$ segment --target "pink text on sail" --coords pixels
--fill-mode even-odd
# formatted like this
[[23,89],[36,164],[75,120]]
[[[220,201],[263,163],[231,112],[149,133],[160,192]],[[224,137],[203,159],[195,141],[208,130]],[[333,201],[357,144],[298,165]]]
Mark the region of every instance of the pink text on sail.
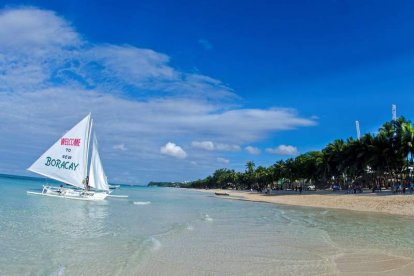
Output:
[[80,143],[81,139],[79,138],[61,138],[61,145],[70,146],[80,146]]

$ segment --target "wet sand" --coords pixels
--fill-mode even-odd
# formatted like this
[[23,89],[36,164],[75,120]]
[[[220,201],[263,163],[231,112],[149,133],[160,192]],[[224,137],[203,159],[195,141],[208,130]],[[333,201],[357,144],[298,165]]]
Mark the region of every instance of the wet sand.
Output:
[[305,191],[301,194],[293,191],[274,191],[270,194],[259,193],[255,192],[230,190],[223,190],[215,189],[207,190],[197,189],[200,191],[214,194],[216,192],[226,192],[230,196],[217,196],[223,198],[262,202],[300,206],[312,207],[329,208],[369,212],[373,212],[398,215],[410,216],[414,216],[414,194],[404,194],[395,195],[388,191],[373,193],[365,191],[359,194],[345,194],[344,192],[320,191]]
[[[403,216],[414,216],[414,194],[394,195],[389,191],[378,193],[365,192],[360,194],[346,194],[343,192],[321,191],[306,191],[301,194],[293,191],[273,191],[271,195],[246,191],[224,190],[200,190],[201,191],[225,199],[241,200],[300,206],[338,209],[389,214]],[[326,275],[410,275],[414,275],[414,259],[411,254],[405,255],[394,255],[387,251],[369,250],[349,250],[337,255],[332,256],[332,262],[334,265],[334,270],[323,274]],[[218,196],[214,194],[216,192],[226,192],[230,196]]]

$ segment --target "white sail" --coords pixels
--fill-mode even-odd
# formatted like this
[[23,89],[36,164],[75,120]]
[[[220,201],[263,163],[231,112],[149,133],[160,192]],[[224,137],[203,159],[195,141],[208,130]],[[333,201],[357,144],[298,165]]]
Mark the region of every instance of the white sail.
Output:
[[98,150],[98,145],[97,140],[95,134],[93,134],[92,150],[91,157],[89,176],[89,185],[97,190],[109,191],[109,186],[107,180],[102,164]]
[[85,187],[82,182],[86,176],[88,148],[90,131],[90,114],[89,114],[62,137],[52,146],[37,160],[28,168],[28,170],[47,177],[75,186],[81,188]]

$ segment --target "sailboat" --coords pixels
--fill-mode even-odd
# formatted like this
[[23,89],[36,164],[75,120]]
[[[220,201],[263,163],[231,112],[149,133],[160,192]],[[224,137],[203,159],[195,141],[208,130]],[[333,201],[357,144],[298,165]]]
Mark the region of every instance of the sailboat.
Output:
[[[27,194],[32,194],[72,199],[97,201],[98,200],[104,200],[109,194],[109,185],[102,164],[98,150],[98,144],[96,136],[93,130],[93,120],[90,113],[66,133],[30,166],[28,170],[51,179],[70,185],[70,189],[61,185],[59,187],[47,185],[43,186],[42,192],[36,192],[28,191]],[[91,142],[92,146],[90,159],[88,159],[90,149],[89,145]]]

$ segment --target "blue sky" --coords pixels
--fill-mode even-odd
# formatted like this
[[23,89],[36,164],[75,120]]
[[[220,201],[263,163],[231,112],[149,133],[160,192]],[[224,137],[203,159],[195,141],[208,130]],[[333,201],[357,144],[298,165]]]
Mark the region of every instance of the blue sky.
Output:
[[414,67],[414,3],[410,1],[328,1],[9,1],[1,3],[0,26],[0,144],[0,173],[26,174],[25,169],[66,130],[91,111],[94,117],[102,151],[101,155],[110,180],[114,182],[144,184],[151,180],[182,181],[205,177],[221,166],[243,171],[246,162],[251,159],[258,165],[269,165],[280,159],[321,148],[334,139],[355,136],[355,120],[360,120],[362,133],[375,131],[383,122],[391,118],[391,104],[397,104],[397,113],[411,119],[413,115]]

